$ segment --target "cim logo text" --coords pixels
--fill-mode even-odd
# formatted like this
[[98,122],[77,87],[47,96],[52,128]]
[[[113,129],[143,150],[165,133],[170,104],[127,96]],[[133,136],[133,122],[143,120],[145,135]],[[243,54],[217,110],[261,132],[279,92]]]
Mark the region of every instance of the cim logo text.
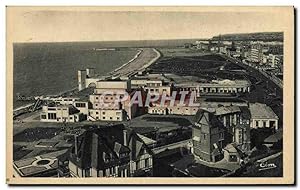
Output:
[[259,171],[270,169],[276,168],[277,167],[275,163],[261,162],[259,165],[260,168]]

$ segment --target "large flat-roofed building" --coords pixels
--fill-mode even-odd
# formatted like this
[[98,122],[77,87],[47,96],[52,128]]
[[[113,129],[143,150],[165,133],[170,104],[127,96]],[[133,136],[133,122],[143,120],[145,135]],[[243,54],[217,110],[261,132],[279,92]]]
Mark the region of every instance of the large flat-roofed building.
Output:
[[246,92],[250,92],[250,88],[251,84],[252,83],[247,80],[230,80],[227,79],[223,80],[212,80],[211,82],[205,83],[200,83],[200,94],[203,93],[233,93]]
[[137,75],[131,78],[131,84],[132,88],[139,89],[137,88],[142,88],[144,89],[146,93],[155,95],[153,94],[161,95],[163,94],[170,95],[172,90],[170,82],[170,80],[162,74],[148,74],[141,76]]
[[176,84],[173,86],[176,88],[180,91],[191,91],[196,92],[196,93],[198,97],[202,95],[209,94],[220,94],[241,93],[245,93],[250,92],[251,82],[247,80],[233,80],[225,79],[223,80],[215,80],[204,82],[187,82]]
[[57,97],[55,98],[51,98],[48,100],[48,104],[43,106],[42,111],[40,115],[40,120],[43,122],[77,122],[82,121],[87,119],[87,116],[91,107],[91,105],[87,98],[81,97]]
[[69,122],[77,122],[82,121],[86,119],[86,115],[85,115],[78,110],[75,106],[71,105],[59,105],[53,104],[51,105],[43,106],[42,108],[42,112],[40,116],[40,120],[43,122],[62,122],[60,123]]
[[251,47],[250,51],[249,60],[252,62],[259,63],[261,62],[263,58],[262,45],[259,43],[254,43],[256,44],[252,44]]
[[[122,109],[113,110],[109,110],[91,109],[89,110],[90,116],[96,120],[109,121],[122,121],[126,119],[125,116],[125,114]],[[91,118],[89,119],[93,121]]]
[[168,84],[163,84],[163,82],[158,80],[150,80],[152,81],[147,81],[146,85],[144,89],[145,89],[146,93],[151,94],[155,94],[160,95],[165,94],[169,96],[171,95],[171,86]]
[[278,117],[270,107],[265,104],[259,103],[252,103],[249,105],[249,109],[251,114],[251,128],[273,128],[276,130],[278,130]]
[[89,99],[91,103],[92,107],[89,111],[88,119],[92,121],[100,120],[105,121],[121,121],[131,119],[135,114],[137,110],[137,104],[130,105],[130,101],[133,95],[134,91],[135,90],[131,90],[130,80],[122,81],[124,80],[102,80],[96,82],[96,87],[93,94],[90,94]]
[[188,99],[181,103],[180,100],[174,100],[174,105],[173,103],[172,105],[170,100],[164,102],[164,104],[161,103],[161,101],[153,102],[148,108],[148,112],[149,114],[160,115],[195,115],[197,112],[199,108],[199,106],[197,105],[189,105],[189,101]]

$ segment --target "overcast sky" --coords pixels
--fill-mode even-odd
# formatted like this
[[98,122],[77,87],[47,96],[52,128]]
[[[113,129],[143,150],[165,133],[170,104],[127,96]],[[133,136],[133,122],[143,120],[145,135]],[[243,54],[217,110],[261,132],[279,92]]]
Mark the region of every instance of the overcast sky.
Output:
[[11,38],[13,42],[51,42],[55,41],[59,42],[66,41],[103,41],[126,40],[142,40],[165,39],[207,38],[218,34],[235,33],[240,33],[276,31],[284,31],[284,24],[280,11],[275,12],[265,11],[245,11],[237,12],[225,11],[181,12],[151,12],[131,11],[133,12],[83,10],[81,9],[77,11],[71,10],[66,11],[56,10],[25,10],[21,8],[9,10],[7,15],[9,32],[6,34]]

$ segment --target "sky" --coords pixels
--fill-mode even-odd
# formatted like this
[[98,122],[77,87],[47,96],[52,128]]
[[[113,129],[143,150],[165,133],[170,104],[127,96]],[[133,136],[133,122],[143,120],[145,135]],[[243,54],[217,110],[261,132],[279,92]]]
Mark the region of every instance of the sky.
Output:
[[217,10],[215,11],[203,9],[203,11],[188,10],[180,11],[175,10],[169,11],[164,11],[152,9],[149,11],[143,11],[140,9],[129,11],[114,9],[112,11],[83,8],[77,9],[50,9],[26,8],[18,7],[16,8],[9,8],[7,12],[7,37],[14,42],[57,42],[80,41],[109,41],[132,40],[178,39],[194,39],[209,38],[216,35],[231,33],[270,32],[280,32],[284,30],[284,24],[280,10],[266,9],[257,11],[242,9],[244,11]]

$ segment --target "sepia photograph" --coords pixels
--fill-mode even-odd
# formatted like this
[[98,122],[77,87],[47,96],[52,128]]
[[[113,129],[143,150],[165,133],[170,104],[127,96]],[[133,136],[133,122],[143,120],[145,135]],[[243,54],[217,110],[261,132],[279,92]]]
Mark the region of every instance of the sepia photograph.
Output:
[[6,173],[6,183],[11,184],[150,184],[295,184],[294,83],[294,7],[288,6],[266,7],[113,7],[37,7],[7,6],[6,11],[7,80]]

